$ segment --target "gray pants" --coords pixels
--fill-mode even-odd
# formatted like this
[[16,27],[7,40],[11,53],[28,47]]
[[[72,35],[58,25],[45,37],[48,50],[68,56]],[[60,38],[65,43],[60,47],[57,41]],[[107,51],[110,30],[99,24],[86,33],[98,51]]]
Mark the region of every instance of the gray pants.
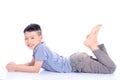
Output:
[[102,45],[98,45],[98,48],[100,48],[94,51],[93,52],[96,57],[97,58],[92,58],[94,57],[90,56],[83,52],[84,53],[77,52],[71,55],[70,58],[70,62],[72,67],[72,71],[74,72],[78,72],[91,73],[100,73],[109,74],[114,72],[116,68],[116,66],[109,56],[108,55],[104,46],[104,44],[100,44]]

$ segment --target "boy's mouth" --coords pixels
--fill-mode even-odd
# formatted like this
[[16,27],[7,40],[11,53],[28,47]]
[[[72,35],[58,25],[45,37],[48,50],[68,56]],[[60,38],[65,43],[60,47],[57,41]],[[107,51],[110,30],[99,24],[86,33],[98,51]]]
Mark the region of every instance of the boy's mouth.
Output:
[[28,45],[29,48],[33,48],[34,45]]

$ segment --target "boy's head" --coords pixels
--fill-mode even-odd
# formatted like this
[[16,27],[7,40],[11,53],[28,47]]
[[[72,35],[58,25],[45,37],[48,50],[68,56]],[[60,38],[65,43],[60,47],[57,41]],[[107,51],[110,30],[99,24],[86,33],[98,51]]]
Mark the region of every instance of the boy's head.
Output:
[[40,25],[36,24],[31,24],[27,26],[24,30],[25,42],[28,47],[33,50],[33,48],[34,50],[36,46],[41,43],[42,39],[42,31]]
[[32,24],[28,25],[24,30],[24,33],[27,32],[37,31],[38,33],[38,35],[42,35],[42,31],[40,25],[36,24]]

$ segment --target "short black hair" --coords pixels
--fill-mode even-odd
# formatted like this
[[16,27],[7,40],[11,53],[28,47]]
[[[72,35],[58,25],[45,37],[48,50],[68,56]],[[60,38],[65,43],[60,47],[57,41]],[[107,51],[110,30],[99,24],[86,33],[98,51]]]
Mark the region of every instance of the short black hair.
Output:
[[33,23],[31,24],[30,24],[24,29],[24,33],[27,32],[38,31],[41,36],[42,32],[40,25]]

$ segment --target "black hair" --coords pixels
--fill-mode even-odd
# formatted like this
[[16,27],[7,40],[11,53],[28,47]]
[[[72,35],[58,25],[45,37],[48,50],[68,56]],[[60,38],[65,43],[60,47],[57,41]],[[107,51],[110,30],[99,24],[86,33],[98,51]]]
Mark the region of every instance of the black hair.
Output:
[[42,33],[42,31],[40,25],[36,24],[32,24],[34,23],[30,24],[24,29],[24,33],[27,32],[38,31],[40,36]]

